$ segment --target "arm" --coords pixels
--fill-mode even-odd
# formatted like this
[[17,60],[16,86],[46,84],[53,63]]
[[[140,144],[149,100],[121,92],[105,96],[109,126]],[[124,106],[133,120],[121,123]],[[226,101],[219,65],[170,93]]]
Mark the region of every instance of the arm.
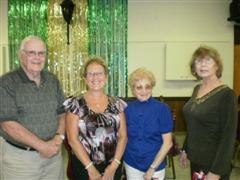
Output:
[[61,149],[61,145],[64,139],[62,139],[60,135],[65,135],[65,114],[61,114],[60,116],[59,114],[58,121],[59,121],[59,125],[55,135],[53,139],[49,141],[52,141],[52,143],[58,146],[58,151],[62,150]]
[[179,159],[180,167],[182,168],[186,168],[187,166],[188,161],[187,154],[187,150],[186,152],[187,148],[187,136],[189,135],[186,135],[183,145],[183,147],[181,151],[180,152]]
[[58,123],[59,121],[58,129],[56,130],[54,138],[51,140],[49,141],[51,141],[59,147],[59,152],[61,149],[61,144],[62,144],[65,137],[65,116],[66,118],[65,110],[63,104],[63,103],[65,99],[62,88],[61,87],[59,80],[56,77],[56,88],[57,86],[56,94],[58,105],[57,109],[58,117]]
[[58,147],[50,143],[44,141],[39,138],[34,134],[24,127],[19,123],[14,121],[8,120],[10,121],[5,121],[1,122],[1,126],[3,130],[4,131],[15,140],[20,143],[25,144],[37,150],[42,156],[50,158],[58,152]]
[[118,141],[115,154],[113,158],[113,160],[111,164],[107,167],[103,176],[102,180],[106,180],[109,179],[114,178],[114,176],[115,172],[119,165],[120,164],[116,161],[120,161],[124,152],[126,145],[127,141],[127,137],[126,122],[124,113],[122,112],[120,115],[120,126],[118,132]]
[[[56,139],[56,143],[59,145],[61,145],[63,141],[63,140],[60,135],[65,135],[65,116],[66,118],[65,110],[63,104],[63,103],[65,99],[59,80],[57,78],[57,86],[56,84],[57,90],[57,99],[58,105],[57,109],[59,125],[55,135],[54,139]],[[56,137],[58,138],[55,138]]]
[[227,91],[221,99],[221,104],[219,104],[219,113],[221,134],[218,147],[215,158],[212,165],[210,169],[210,173],[218,175],[221,175],[226,173],[230,170],[230,166],[233,155],[235,140],[236,136],[237,118],[237,109],[236,98],[233,91]]
[[165,158],[168,152],[172,145],[172,134],[170,131],[169,133],[163,134],[162,133],[163,143],[160,149],[151,165],[145,174],[144,177],[146,180],[150,180],[152,177],[155,171],[155,168],[159,166],[160,164]]
[[[91,161],[88,154],[83,146],[79,140],[79,130],[78,123],[79,117],[76,115],[72,113],[68,112],[66,116],[66,130],[68,141],[68,142],[77,158],[78,158],[85,167],[89,165],[91,162]],[[96,180],[101,178],[101,176],[100,174],[94,166],[95,165],[92,165],[87,168],[87,169],[89,176],[91,179],[92,180]]]
[[59,125],[57,130],[56,133],[63,134],[65,134],[65,114],[61,114],[61,116],[60,114],[58,118],[59,122]]

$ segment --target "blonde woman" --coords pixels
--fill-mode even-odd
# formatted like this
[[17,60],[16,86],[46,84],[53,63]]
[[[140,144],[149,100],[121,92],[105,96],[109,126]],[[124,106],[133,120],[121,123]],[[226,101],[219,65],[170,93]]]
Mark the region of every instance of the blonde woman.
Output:
[[130,180],[148,180],[155,178],[159,180],[163,180],[165,176],[165,165],[164,160],[169,150],[172,145],[172,133],[173,123],[171,111],[167,105],[157,100],[152,97],[152,90],[155,85],[155,78],[153,74],[149,71],[143,68],[139,68],[133,72],[130,76],[129,80],[129,84],[131,88],[133,94],[137,99],[129,103],[125,111],[126,116],[128,137],[128,141],[124,155],[124,159],[126,171],[127,179]]
[[123,111],[126,106],[126,103],[118,98],[106,95],[104,91],[104,86],[107,81],[108,69],[103,59],[99,57],[94,57],[87,61],[84,67],[84,76],[88,89],[86,93],[81,96],[67,99],[64,104],[67,110],[66,123],[66,131],[68,140],[73,152],[71,159],[72,159],[73,175],[75,180],[99,180],[120,179],[121,175],[121,160],[127,140],[125,118]]

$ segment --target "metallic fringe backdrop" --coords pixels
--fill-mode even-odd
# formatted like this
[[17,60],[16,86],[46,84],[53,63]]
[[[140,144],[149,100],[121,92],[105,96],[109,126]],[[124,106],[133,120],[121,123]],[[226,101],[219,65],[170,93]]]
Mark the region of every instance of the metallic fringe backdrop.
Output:
[[47,6],[47,0],[35,0],[33,4],[33,0],[8,0],[8,28],[9,50],[9,55],[10,69],[14,69],[19,66],[19,60],[18,62],[17,52],[19,48],[20,43],[22,39],[29,35],[35,35],[40,37],[44,40],[47,41],[47,10],[46,12]]
[[70,45],[67,44],[67,24],[64,20],[62,14],[60,5],[63,0],[50,0],[48,6],[48,41],[49,51],[48,56],[49,58],[48,63],[48,67],[50,71],[57,75],[61,82],[66,96],[82,94],[86,89],[86,85],[82,76],[82,70],[83,64],[88,56],[87,17],[86,18],[87,10],[87,0],[77,0],[73,1],[75,5],[74,10],[72,21],[70,25],[69,33]]
[[9,0],[9,10],[8,14],[9,20],[9,48],[10,68],[13,69],[19,66],[17,55],[17,51],[21,40],[26,36],[31,35],[37,35],[47,42],[48,48],[48,69],[58,76],[63,86],[64,92],[66,96],[73,95],[78,95],[84,93],[86,88],[81,72],[84,63],[88,55],[99,55],[106,59],[109,67],[109,79],[107,89],[108,94],[123,97],[127,97],[127,9],[127,0],[78,0],[73,0],[75,7],[72,20],[70,27],[70,45],[67,44],[67,24],[64,20],[61,12],[60,3],[64,0]]
[[88,0],[88,15],[89,31],[88,29],[89,37],[89,55],[97,55],[101,56],[105,59],[108,64],[109,68],[109,76],[107,90],[110,95],[125,97],[127,96],[127,47],[127,14],[128,8],[127,0],[111,0],[113,1],[105,0]]

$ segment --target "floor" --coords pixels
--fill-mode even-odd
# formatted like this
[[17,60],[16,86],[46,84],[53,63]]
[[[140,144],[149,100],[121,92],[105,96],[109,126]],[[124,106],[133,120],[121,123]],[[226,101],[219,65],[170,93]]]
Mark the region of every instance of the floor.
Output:
[[[190,180],[190,173],[189,168],[183,169],[179,166],[178,157],[179,156],[175,156],[173,157],[175,169],[176,175],[176,180]],[[235,166],[233,169],[230,180],[240,180],[240,153],[239,156],[236,157]],[[173,179],[172,166],[168,167],[167,165],[166,170],[166,180],[168,180]],[[176,141],[181,145],[183,141],[184,137],[184,135],[180,133],[176,135]],[[66,170],[67,160],[67,154],[65,148],[63,152],[64,156],[64,160],[65,168]],[[68,179],[65,173],[65,180],[69,180]]]
[[[174,160],[176,175],[176,180],[190,180],[190,170],[189,168],[183,169],[179,166],[178,156],[176,156],[175,155]],[[235,164],[235,166],[232,171],[230,180],[240,180],[240,156],[238,156],[237,159],[234,164]],[[167,169],[166,167],[166,179],[172,179],[172,167],[168,167]],[[181,134],[177,134],[176,137],[176,141],[181,145],[185,137],[185,136]]]

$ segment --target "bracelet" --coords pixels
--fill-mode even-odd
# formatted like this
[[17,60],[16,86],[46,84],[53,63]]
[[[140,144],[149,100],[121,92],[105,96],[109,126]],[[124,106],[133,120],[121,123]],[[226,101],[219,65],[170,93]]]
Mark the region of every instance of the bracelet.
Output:
[[156,165],[155,167],[152,163],[150,166],[150,168],[156,170]]
[[186,151],[184,150],[180,150],[180,153],[186,153]]
[[89,164],[85,166],[85,168],[86,170],[90,168],[93,164],[93,162],[90,162]]
[[62,140],[66,139],[65,138],[65,135],[57,132],[56,134],[55,132],[55,135],[59,135]]
[[116,157],[114,160],[119,166],[121,163]]

